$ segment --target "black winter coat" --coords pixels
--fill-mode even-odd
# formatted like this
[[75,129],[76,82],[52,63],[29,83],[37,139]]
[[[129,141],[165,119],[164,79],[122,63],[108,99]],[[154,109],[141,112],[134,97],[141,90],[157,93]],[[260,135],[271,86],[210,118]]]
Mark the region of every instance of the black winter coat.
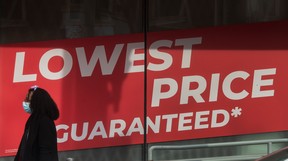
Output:
[[32,114],[27,121],[25,126],[25,130],[17,153],[15,157],[14,161],[58,161],[57,138],[56,128],[53,120],[46,116],[40,115],[34,115]]

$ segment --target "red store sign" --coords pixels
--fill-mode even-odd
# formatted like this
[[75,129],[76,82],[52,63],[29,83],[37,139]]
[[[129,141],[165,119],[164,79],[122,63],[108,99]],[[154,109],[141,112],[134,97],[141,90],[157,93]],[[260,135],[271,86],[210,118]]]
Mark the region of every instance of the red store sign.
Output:
[[[1,83],[0,98],[0,156],[7,156],[14,155],[17,150],[28,114],[23,111],[21,104],[29,87],[36,84],[49,92],[55,100],[60,109],[60,118],[56,121],[59,151],[136,144],[143,144],[144,130],[144,104],[146,99],[147,111],[147,139],[149,143],[223,136],[281,131],[287,130],[286,116],[288,104],[286,100],[288,88],[288,55],[287,51],[288,43],[287,21],[247,25],[152,33],[148,33],[147,65],[145,66],[143,34],[124,35],[90,38],[0,45],[0,59],[1,63],[0,74]],[[147,82],[147,96],[144,95],[144,76],[146,72]],[[148,71],[143,73],[146,66]]]

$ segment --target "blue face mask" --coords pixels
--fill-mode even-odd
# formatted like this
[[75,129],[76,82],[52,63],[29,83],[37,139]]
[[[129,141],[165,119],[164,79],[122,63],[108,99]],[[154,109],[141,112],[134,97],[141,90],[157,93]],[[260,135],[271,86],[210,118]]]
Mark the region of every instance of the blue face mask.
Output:
[[22,104],[25,112],[26,112],[30,114],[32,113],[32,111],[30,107],[30,102],[25,102],[25,100]]

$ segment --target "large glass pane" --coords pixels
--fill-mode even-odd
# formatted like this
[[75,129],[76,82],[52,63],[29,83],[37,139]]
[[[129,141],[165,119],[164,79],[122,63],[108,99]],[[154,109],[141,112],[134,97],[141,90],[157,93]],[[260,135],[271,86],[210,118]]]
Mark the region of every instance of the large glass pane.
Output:
[[[148,159],[153,161],[160,160],[229,160],[253,160],[283,147],[287,146],[287,130],[284,125],[286,109],[286,100],[276,93],[280,92],[283,84],[276,83],[276,79],[285,79],[285,74],[271,72],[262,80],[266,79],[274,82],[265,87],[261,87],[260,91],[270,89],[272,93],[268,94],[265,98],[259,95],[259,100],[255,99],[255,87],[260,84],[253,84],[253,78],[259,69],[276,71],[285,70],[285,65],[287,48],[282,37],[287,34],[287,2],[282,0],[173,0],[168,2],[163,0],[149,1],[149,32],[147,39],[149,49],[148,58],[147,78],[148,82],[147,89],[148,132],[147,139],[149,146]],[[265,107],[265,111],[256,111]]]
[[144,136],[143,130],[140,126],[144,117],[144,40],[142,15],[143,7],[141,0],[110,0],[106,1],[100,0],[21,0],[0,0],[0,52],[1,62],[0,75],[1,83],[0,128],[1,132],[0,139],[0,161],[12,161],[17,150],[24,128],[25,122],[29,115],[24,113],[21,104],[29,87],[36,84],[48,91],[55,100],[60,110],[60,117],[56,122],[58,136],[59,160],[88,161],[96,160],[107,161],[142,161]]

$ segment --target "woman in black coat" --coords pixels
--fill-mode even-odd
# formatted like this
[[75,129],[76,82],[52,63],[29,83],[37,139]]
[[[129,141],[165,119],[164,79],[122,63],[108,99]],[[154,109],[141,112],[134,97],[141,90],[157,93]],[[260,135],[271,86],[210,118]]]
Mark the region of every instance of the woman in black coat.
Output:
[[54,122],[59,116],[59,112],[58,108],[56,104],[47,91],[43,89],[36,86],[32,86],[28,91],[28,93],[23,103],[23,107],[26,112],[31,114],[29,118],[26,123],[24,133],[17,153],[15,157],[14,161],[58,161],[57,138],[56,128]]

